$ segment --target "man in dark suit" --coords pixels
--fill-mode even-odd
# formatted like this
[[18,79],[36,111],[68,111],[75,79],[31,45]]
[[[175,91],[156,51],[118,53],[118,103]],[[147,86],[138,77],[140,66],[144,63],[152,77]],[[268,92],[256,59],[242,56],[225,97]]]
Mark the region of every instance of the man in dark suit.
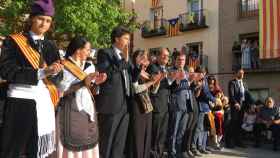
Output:
[[96,96],[96,106],[98,114],[99,127],[100,141],[100,152],[102,158],[124,158],[124,150],[127,134],[128,129],[129,117],[127,109],[128,103],[128,99],[131,93],[130,84],[130,79],[129,70],[130,66],[129,61],[128,46],[130,38],[130,33],[125,27],[120,26],[113,29],[111,36],[112,46],[111,48],[103,49],[100,50],[97,55],[97,68],[99,72],[105,72],[107,75],[107,81],[100,85],[100,95]]
[[158,93],[153,93],[150,95],[153,106],[154,106],[152,122],[152,157],[158,158],[163,156],[163,153],[166,148],[165,147],[168,125],[169,116],[168,111],[168,99],[170,95],[170,84],[167,77],[167,64],[169,60],[169,53],[167,49],[161,49],[157,55],[157,61],[156,63],[149,66],[148,70],[150,74],[157,74],[158,72],[165,73],[166,77],[165,78],[161,80],[159,88],[157,92]]
[[244,76],[244,70],[241,68],[236,71],[236,77],[232,80],[230,81],[228,86],[229,94],[229,98],[231,109],[231,129],[227,129],[226,134],[225,132],[226,138],[226,145],[231,148],[237,145],[241,147],[245,147],[241,140],[241,134],[242,132],[241,127],[244,111],[244,110],[248,108],[248,106],[252,105],[254,102],[248,90],[248,88],[246,84],[243,80]]
[[172,82],[171,89],[170,101],[169,106],[169,119],[168,138],[168,142],[169,158],[183,157],[181,158],[188,157],[188,156],[182,153],[183,144],[183,139],[188,121],[189,119],[188,111],[189,111],[192,103],[191,98],[192,93],[190,87],[189,73],[183,69],[185,65],[186,59],[186,55],[182,53],[177,52],[175,56],[174,57],[175,61],[175,65],[176,66],[171,69],[171,73],[176,73],[176,80]]

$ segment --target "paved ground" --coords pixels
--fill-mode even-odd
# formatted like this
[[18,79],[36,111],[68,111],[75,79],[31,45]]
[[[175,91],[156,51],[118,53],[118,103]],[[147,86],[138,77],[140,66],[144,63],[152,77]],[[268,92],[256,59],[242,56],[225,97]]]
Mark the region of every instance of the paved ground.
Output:
[[205,155],[201,158],[280,158],[280,152],[279,150],[276,152],[272,150],[271,143],[270,145],[266,145],[260,148],[254,148],[252,147],[244,148],[226,149],[226,148],[221,151],[217,152],[215,152],[214,154],[206,155]]

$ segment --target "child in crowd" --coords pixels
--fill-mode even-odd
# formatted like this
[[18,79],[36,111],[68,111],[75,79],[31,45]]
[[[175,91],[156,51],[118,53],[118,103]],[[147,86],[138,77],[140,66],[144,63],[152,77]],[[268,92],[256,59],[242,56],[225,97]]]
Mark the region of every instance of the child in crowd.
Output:
[[215,94],[217,95],[215,95],[218,100],[217,104],[216,104],[214,109],[215,119],[216,130],[217,138],[218,143],[220,143],[223,137],[224,133],[224,109],[229,107],[228,102],[228,98],[221,92],[223,91],[220,91]]
[[241,128],[247,132],[252,132],[253,130],[254,125],[256,121],[256,110],[254,106],[251,106],[248,111],[247,110],[244,114],[243,123],[241,127],[243,127]]

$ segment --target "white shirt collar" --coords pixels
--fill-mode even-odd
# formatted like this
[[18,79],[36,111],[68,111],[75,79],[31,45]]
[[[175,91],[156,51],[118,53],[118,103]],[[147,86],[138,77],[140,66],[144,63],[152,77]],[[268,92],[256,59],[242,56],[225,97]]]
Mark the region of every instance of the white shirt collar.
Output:
[[242,82],[242,79],[237,79],[238,82]]
[[122,51],[116,47],[114,45],[113,48],[119,59],[123,58],[121,56]]
[[36,40],[44,40],[44,36],[39,36],[34,33],[35,32],[30,31],[31,38],[35,41]]

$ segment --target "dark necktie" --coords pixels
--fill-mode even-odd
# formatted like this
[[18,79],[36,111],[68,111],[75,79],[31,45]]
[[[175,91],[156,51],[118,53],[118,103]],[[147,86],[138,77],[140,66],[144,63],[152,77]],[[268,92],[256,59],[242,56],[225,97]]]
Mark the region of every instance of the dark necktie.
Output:
[[[130,86],[129,75],[127,69],[123,69],[122,73],[123,73],[124,78],[125,82],[125,86],[126,96],[130,96]],[[121,61],[123,58],[122,53],[120,53],[121,57]]]
[[42,51],[43,49],[43,40],[35,40],[35,44],[40,55],[39,67],[42,68],[43,68],[44,60]]
[[160,70],[162,73],[166,73],[166,68],[164,66],[160,66]]
[[35,44],[40,54],[42,52],[43,48],[43,40],[35,40]]

